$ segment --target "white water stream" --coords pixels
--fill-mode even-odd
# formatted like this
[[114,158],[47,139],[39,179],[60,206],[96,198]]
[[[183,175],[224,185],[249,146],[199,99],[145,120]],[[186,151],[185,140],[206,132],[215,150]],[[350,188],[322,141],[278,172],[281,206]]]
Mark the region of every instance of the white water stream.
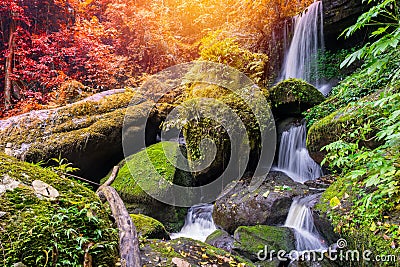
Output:
[[323,250],[327,249],[327,245],[316,229],[314,223],[313,215],[311,209],[315,204],[318,198],[318,195],[312,195],[301,198],[295,198],[291,206],[284,226],[294,229],[295,236],[296,240],[296,250],[301,251],[308,251]]
[[192,206],[189,210],[185,220],[185,224],[181,230],[181,231],[177,233],[173,233],[170,235],[171,239],[182,237],[193,238],[191,239],[199,240],[203,242],[206,240],[207,236],[214,232],[217,229],[215,225],[212,217],[213,205],[211,204],[201,204]]
[[[298,78],[306,81],[316,86],[320,90],[322,94],[327,95],[330,90],[330,86],[322,84],[319,75],[318,69],[319,53],[324,51],[323,18],[323,14],[322,1],[316,1],[304,11],[293,18],[293,36],[289,48],[286,52],[284,62],[282,68],[280,80],[291,78]],[[285,30],[285,40],[290,39],[287,35],[288,31]]]
[[295,126],[297,125],[292,126],[289,130],[282,133],[282,135],[279,149],[277,170],[281,171],[285,173],[295,181],[300,182],[304,182],[308,180],[314,180],[319,177],[323,175],[321,167],[309,156],[308,151],[306,147],[306,136],[307,130],[304,121],[301,125]]

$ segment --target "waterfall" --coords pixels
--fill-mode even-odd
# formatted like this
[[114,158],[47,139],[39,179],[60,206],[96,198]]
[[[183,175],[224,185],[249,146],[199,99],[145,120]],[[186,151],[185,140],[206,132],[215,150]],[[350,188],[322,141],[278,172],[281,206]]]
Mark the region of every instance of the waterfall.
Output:
[[170,235],[171,239],[182,237],[193,238],[191,239],[199,240],[203,242],[206,240],[207,236],[214,232],[217,229],[212,218],[213,206],[212,204],[199,204],[194,206],[189,209],[185,220],[185,224],[181,230],[181,231],[177,233],[173,233]]
[[302,122],[302,124],[297,126],[296,125],[292,126],[289,130],[282,133],[282,135],[279,149],[277,170],[281,171],[285,173],[294,180],[298,182],[304,182],[308,180],[314,180],[319,177],[323,175],[321,167],[309,156],[308,151],[306,147],[306,131],[307,133],[305,122]]
[[[324,50],[323,23],[323,16],[322,1],[316,1],[303,12],[293,18],[293,37],[289,48],[286,53],[280,80],[291,78],[297,78],[302,79],[314,85],[325,95],[330,92],[326,85],[321,85],[321,82],[318,76],[318,50]],[[288,39],[286,35],[284,39]]]
[[311,208],[315,205],[319,195],[317,193],[316,195],[312,195],[301,198],[295,198],[291,206],[284,226],[294,229],[295,236],[296,240],[296,250],[301,251],[324,250],[328,248],[323,239],[319,234],[315,227],[314,222],[313,216]]

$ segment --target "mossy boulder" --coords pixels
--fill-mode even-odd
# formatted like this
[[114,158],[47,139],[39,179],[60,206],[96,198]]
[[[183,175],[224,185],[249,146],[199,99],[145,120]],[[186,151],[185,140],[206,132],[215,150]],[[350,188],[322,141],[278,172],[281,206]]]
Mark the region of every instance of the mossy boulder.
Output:
[[[5,266],[11,266],[15,263],[21,262],[28,266],[78,266],[83,265],[86,250],[93,258],[93,266],[114,266],[118,258],[118,233],[109,218],[109,214],[95,193],[77,182],[59,176],[51,171],[16,159],[0,153],[0,188],[5,189],[0,191],[0,242]],[[59,193],[50,197],[36,189],[34,181],[38,181]]]
[[288,254],[291,250],[295,250],[295,238],[293,233],[290,228],[262,225],[257,225],[255,226],[242,226],[236,229],[234,235],[235,241],[234,245],[234,249],[247,258],[253,260],[259,260],[257,255],[259,251],[264,251],[259,255],[265,255],[265,249],[268,252],[276,251],[270,256],[272,257],[277,256],[277,252],[280,250],[285,250]]
[[[307,140],[307,147],[310,155],[317,163],[321,163],[326,154],[326,151],[321,151],[323,147],[340,139],[343,134],[352,132],[358,127],[377,116],[376,112],[366,103],[379,97],[379,93],[374,93],[362,99],[357,102],[351,103],[346,106],[341,108],[313,124],[308,131]],[[370,140],[372,141],[360,143],[370,148],[374,148],[378,145],[376,141]],[[366,139],[368,139],[374,135],[376,130],[372,130],[368,135]]]
[[139,237],[147,238],[162,239],[169,239],[169,235],[166,230],[163,224],[157,220],[148,216],[141,214],[130,214],[130,216],[137,230]]
[[269,98],[271,102],[273,112],[275,117],[279,117],[279,118],[291,116],[299,116],[303,112],[312,107],[324,101],[325,99],[322,93],[316,88],[312,85],[300,79],[291,78],[280,82],[271,88],[269,90]]
[[[230,90],[214,85],[195,83],[188,87],[183,97],[185,101],[185,119],[197,113],[202,114],[187,122],[183,128],[183,132],[186,142],[188,154],[188,159],[194,162],[198,160],[202,162],[211,162],[208,166],[193,174],[198,177],[199,185],[205,185],[215,180],[215,178],[222,174],[231,160],[234,162],[244,162],[246,157],[250,158],[247,165],[241,169],[255,170],[257,166],[260,154],[261,138],[261,131],[267,132],[269,130],[275,134],[272,113],[269,113],[267,98],[268,98],[268,91],[255,90],[252,98],[254,106],[265,108],[262,113],[265,124],[260,126],[256,117],[249,103]],[[205,146],[202,147],[204,139],[212,140],[215,145],[215,156],[208,147],[202,151]],[[244,130],[247,134],[249,140],[237,140],[243,136],[236,138],[232,138],[233,133],[238,133]],[[206,105],[199,104],[199,99],[212,98],[217,100]],[[237,176],[238,170],[232,170],[231,176]],[[236,152],[232,153],[232,147],[236,148]],[[211,116],[214,116],[220,120],[215,119]],[[232,114],[237,115],[236,119]],[[193,163],[194,168],[198,167]],[[242,128],[243,124],[245,129]]]
[[259,188],[251,192],[248,189],[249,183],[246,179],[239,181],[236,185],[232,183],[226,186],[220,197],[216,200],[213,212],[213,217],[215,224],[220,226],[229,233],[233,233],[238,226],[252,226],[262,224],[275,225],[284,224],[291,204],[294,197],[300,195],[308,194],[308,187],[300,183],[294,181],[284,173],[280,172],[271,171]]
[[[194,183],[193,177],[189,172],[183,171],[175,167],[178,159],[178,152],[185,153],[183,147],[175,142],[170,142],[166,141],[152,145],[141,151],[130,156],[120,163],[120,171],[111,186],[117,190],[127,207],[129,213],[140,213],[154,218],[162,222],[170,232],[177,232],[183,224],[184,218],[186,213],[186,209],[165,204],[155,199],[150,195],[155,195],[160,198],[183,197],[188,196],[174,196],[171,192],[171,185],[174,184],[182,186],[192,186]],[[103,181],[108,178],[106,176]]]
[[230,234],[225,231],[221,229],[218,229],[208,236],[204,243],[206,243],[218,248],[220,248],[228,252],[231,252],[233,248],[234,239],[233,238]]
[[246,259],[232,254],[223,250],[209,245],[200,241],[186,238],[180,238],[169,241],[153,240],[147,240],[141,244],[140,248],[142,257],[142,264],[149,267],[158,266],[163,266],[167,267],[176,266],[191,266],[195,267],[206,266],[220,266],[224,267],[237,266],[255,267],[255,265]]
[[[123,158],[122,141],[122,130],[125,116],[129,116],[132,122],[130,127],[125,131],[132,136],[139,135],[144,129],[145,125],[132,123],[141,121],[148,116],[147,111],[152,107],[152,103],[143,100],[139,94],[132,90],[114,90],[110,92],[104,92],[73,104],[53,109],[34,111],[4,120],[0,121],[0,143],[4,148],[7,144],[11,145],[12,155],[30,162],[46,162],[52,158],[65,158],[80,170],[77,174],[97,181],[101,178],[116,164]],[[155,111],[150,117],[150,122],[147,127],[146,135],[147,143],[154,143],[159,122]],[[139,103],[128,107],[131,101]]]

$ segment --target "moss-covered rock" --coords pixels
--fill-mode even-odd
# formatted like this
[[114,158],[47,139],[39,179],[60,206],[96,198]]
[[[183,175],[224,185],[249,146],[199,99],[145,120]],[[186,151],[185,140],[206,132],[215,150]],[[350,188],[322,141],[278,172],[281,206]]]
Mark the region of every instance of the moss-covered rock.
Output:
[[[345,133],[349,133],[353,131],[358,127],[362,125],[375,116],[376,116],[375,111],[365,103],[379,97],[379,93],[375,93],[364,98],[357,102],[353,103],[341,108],[322,119],[314,123],[308,131],[307,142],[307,147],[310,155],[317,163],[321,163],[327,152],[320,150],[325,146],[340,139]],[[361,144],[371,148],[377,147],[377,143],[372,141],[368,142]],[[370,136],[372,137],[376,130],[370,131]]]
[[[103,208],[100,200],[94,192],[74,181],[60,177],[53,172],[28,163],[22,162],[0,153],[0,184],[3,189],[0,193],[0,242],[5,266],[11,266],[15,263],[21,262],[28,266],[78,266],[83,265],[84,257],[86,250],[93,258],[94,266],[112,266],[117,262],[118,254],[117,248],[118,240],[117,231],[108,216],[108,212]],[[50,186],[60,194],[56,197],[47,198],[45,193],[39,194],[31,185],[36,179]]]
[[283,250],[289,253],[290,251],[295,249],[295,238],[293,233],[291,229],[283,227],[272,226],[262,225],[258,225],[254,226],[242,226],[236,229],[234,235],[235,241],[234,245],[234,249],[247,258],[253,260],[258,260],[257,254],[260,250],[264,252],[259,254],[264,255],[265,250],[270,252],[275,251],[272,257],[276,256],[276,254],[279,250]]
[[[129,116],[131,122],[140,121],[148,116],[147,112],[152,104],[144,101],[138,93],[128,90],[114,90],[110,92],[105,92],[92,96],[87,99],[63,107],[47,110],[34,111],[4,120],[0,122],[0,145],[5,146],[11,143],[13,155],[30,162],[46,162],[52,158],[66,158],[75,166],[80,168],[79,175],[95,180],[102,178],[112,166],[123,158],[122,141],[122,129],[125,116]],[[154,143],[159,123],[156,113],[152,113],[146,132],[147,143]],[[144,129],[144,125],[134,123],[125,132],[137,136]],[[131,101],[139,104],[127,107]]]
[[304,81],[299,79],[292,78],[280,82],[276,85],[269,89],[269,99],[271,100],[272,108],[275,117],[297,116],[306,110],[320,103],[325,99],[323,95],[320,91],[310,84]]
[[169,239],[169,235],[166,230],[163,224],[157,220],[155,219],[142,214],[130,214],[130,215],[135,226],[137,230],[139,237],[147,238],[164,239]]
[[171,184],[183,186],[190,186],[195,183],[191,174],[176,168],[178,157],[178,152],[183,151],[181,146],[175,142],[160,142],[132,155],[119,164],[122,166],[117,176],[112,185],[118,192],[125,203],[130,213],[140,213],[154,218],[162,222],[170,232],[179,231],[183,223],[186,212],[186,209],[172,206],[163,203],[153,198],[151,195],[155,195],[159,197],[188,197],[186,196],[174,196],[171,192]]
[[219,229],[218,229],[208,236],[204,243],[206,243],[218,248],[220,248],[228,252],[231,252],[233,248],[234,239],[233,238],[230,234],[223,230]]
[[[183,97],[186,102],[184,118],[190,118],[197,113],[202,114],[183,125],[183,132],[186,142],[188,153],[188,158],[193,162],[201,159],[201,162],[212,162],[207,167],[195,173],[199,181],[199,185],[207,184],[211,182],[222,173],[232,158],[238,158],[237,162],[245,161],[246,156],[249,157],[247,168],[249,170],[253,170],[257,167],[258,159],[260,154],[261,138],[260,131],[274,127],[272,115],[268,111],[267,105],[268,91],[255,90],[252,98],[254,106],[265,108],[262,113],[265,124],[260,126],[255,115],[248,102],[241,98],[234,92],[220,86],[198,83],[189,85]],[[216,149],[214,159],[209,158],[214,154],[206,150],[202,151],[201,147],[203,139],[209,139],[213,141]],[[238,133],[242,130],[247,132],[248,140],[237,140],[232,138],[232,133]],[[217,101],[203,105],[199,104],[198,98],[212,98]],[[236,147],[237,150],[233,156],[231,153],[231,147]],[[213,115],[221,121],[213,120]],[[244,152],[248,147],[250,152]],[[232,114],[238,115],[234,119]],[[245,129],[242,128],[243,124]]]
[[168,267],[173,266],[219,266],[226,267],[235,266],[252,267],[256,266],[246,259],[231,254],[221,249],[219,249],[202,242],[186,238],[179,238],[170,241],[150,240],[146,240],[140,247],[142,258],[142,263],[146,266],[152,267],[155,266],[163,266]]
[[248,189],[249,181],[239,181],[236,185],[232,183],[226,186],[220,197],[216,200],[213,212],[213,218],[215,223],[230,233],[233,233],[237,227],[248,225],[270,224],[275,225],[283,224],[287,216],[293,197],[306,194],[308,193],[308,187],[300,183],[295,182],[289,177],[283,173],[279,172],[271,171],[259,188],[251,192]]

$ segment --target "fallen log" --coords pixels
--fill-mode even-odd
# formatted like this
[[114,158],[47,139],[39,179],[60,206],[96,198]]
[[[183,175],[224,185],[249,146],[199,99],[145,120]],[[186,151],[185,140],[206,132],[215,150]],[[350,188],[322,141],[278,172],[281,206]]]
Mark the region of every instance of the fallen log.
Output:
[[100,186],[96,192],[97,194],[104,203],[105,199],[109,204],[111,209],[112,214],[116,221],[119,232],[119,247],[121,263],[121,267],[141,267],[141,260],[139,248],[139,243],[136,228],[122,200],[118,194],[115,189],[110,186],[114,180],[117,175],[119,169],[116,165],[113,170],[113,171],[109,178],[104,184]]

